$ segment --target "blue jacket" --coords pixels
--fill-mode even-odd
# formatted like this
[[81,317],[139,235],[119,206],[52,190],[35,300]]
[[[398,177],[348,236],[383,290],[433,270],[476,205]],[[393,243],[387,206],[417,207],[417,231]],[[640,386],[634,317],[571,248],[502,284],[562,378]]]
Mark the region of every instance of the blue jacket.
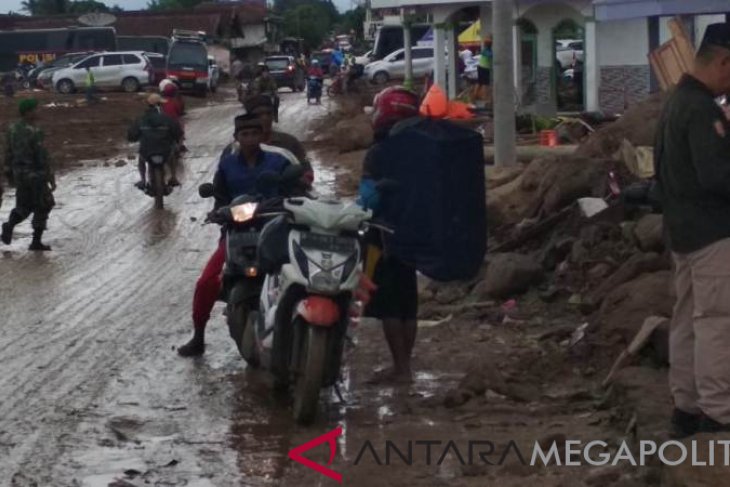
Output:
[[[290,165],[289,160],[279,154],[262,150],[258,155],[257,160],[254,166],[249,166],[242,153],[234,153],[222,157],[214,178],[214,191],[217,208],[228,205],[233,199],[246,194],[255,194],[259,192],[256,186],[256,182],[259,176],[266,172],[282,173],[286,167]],[[274,189],[271,194],[263,194],[264,199],[277,196]]]

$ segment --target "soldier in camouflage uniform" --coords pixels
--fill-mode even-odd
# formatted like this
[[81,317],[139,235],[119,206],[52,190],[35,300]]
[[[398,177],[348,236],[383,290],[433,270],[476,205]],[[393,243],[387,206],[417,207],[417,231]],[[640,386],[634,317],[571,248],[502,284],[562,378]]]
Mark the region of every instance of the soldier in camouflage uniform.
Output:
[[34,125],[38,102],[34,99],[23,99],[18,106],[21,120],[11,125],[7,131],[5,145],[5,171],[11,183],[16,186],[16,208],[10,213],[9,221],[3,224],[0,239],[4,244],[11,244],[14,227],[32,215],[33,239],[29,249],[35,251],[50,251],[50,247],[42,243],[42,237],[50,211],[55,204],[53,194],[56,188],[55,178],[50,163],[48,154],[43,145],[43,132]]

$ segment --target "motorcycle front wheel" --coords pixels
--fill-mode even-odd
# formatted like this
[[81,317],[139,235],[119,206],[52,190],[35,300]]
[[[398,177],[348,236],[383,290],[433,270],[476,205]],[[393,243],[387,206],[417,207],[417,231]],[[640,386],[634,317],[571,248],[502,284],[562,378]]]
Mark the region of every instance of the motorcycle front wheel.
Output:
[[311,424],[316,417],[318,409],[320,393],[323,381],[328,349],[328,329],[317,327],[302,323],[296,323],[297,326],[305,326],[306,330],[303,337],[299,359],[298,375],[294,390],[294,399],[293,414],[296,421],[301,424]]

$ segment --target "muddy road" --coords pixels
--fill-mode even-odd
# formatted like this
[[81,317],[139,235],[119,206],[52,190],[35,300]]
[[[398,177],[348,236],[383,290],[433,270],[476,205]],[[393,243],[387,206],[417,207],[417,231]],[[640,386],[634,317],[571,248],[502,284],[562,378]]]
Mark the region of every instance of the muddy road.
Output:
[[[512,351],[527,345],[524,330],[506,330],[480,322],[423,327],[416,350],[416,382],[410,386],[386,387],[367,384],[374,370],[389,363],[379,328],[363,324],[356,331],[357,345],[350,351],[340,396],[329,394],[323,416],[313,427],[300,428],[290,418],[289,405],[271,397],[267,374],[248,371],[227,334],[221,304],[216,307],[209,328],[206,356],[193,360],[179,358],[174,348],[188,340],[191,331],[190,308],[195,280],[215,245],[218,229],[201,223],[211,204],[198,198],[197,185],[211,180],[218,153],[232,137],[232,117],[241,110],[233,101],[194,109],[187,120],[188,146],[182,188],[166,199],[166,211],[153,211],[152,200],[135,190],[136,166],[91,168],[71,172],[61,177],[47,237],[55,251],[42,255],[27,253],[31,230],[26,222],[18,228],[13,246],[0,248],[0,487],[171,486],[201,486],[336,485],[333,480],[288,459],[290,449],[342,425],[333,468],[345,476],[344,485],[581,485],[577,470],[556,472],[506,465],[474,470],[463,466],[452,453],[436,466],[437,449],[428,463],[419,450],[411,466],[394,460],[391,466],[379,465],[372,454],[359,455],[369,441],[383,462],[383,443],[393,441],[403,450],[410,440],[491,440],[502,450],[512,440],[529,442],[567,428],[585,437],[606,436],[607,418],[591,410],[592,397],[575,398],[586,386],[569,364],[548,377],[536,372],[521,381],[539,396],[544,382],[552,379],[561,385],[546,402],[493,395],[456,410],[443,408],[443,398],[463,374],[465,363],[453,359],[469,345],[475,360],[489,353],[516,377],[522,359],[538,370],[540,355],[524,357]],[[302,95],[282,94],[282,128],[310,141],[315,120],[327,114],[328,107],[307,107]],[[319,191],[333,193],[334,175],[315,155]],[[325,465],[330,455],[325,444],[306,454]],[[0,216],[5,221],[13,200],[6,196]]]

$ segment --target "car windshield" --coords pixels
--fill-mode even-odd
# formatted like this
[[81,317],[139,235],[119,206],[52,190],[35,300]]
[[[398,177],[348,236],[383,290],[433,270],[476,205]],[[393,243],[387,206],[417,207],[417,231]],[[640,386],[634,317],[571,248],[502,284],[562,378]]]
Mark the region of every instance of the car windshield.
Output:
[[281,59],[272,59],[266,60],[265,65],[272,71],[279,71],[286,70],[289,65],[289,60],[283,58]]
[[173,67],[187,67],[198,68],[203,71],[207,70],[208,62],[208,56],[206,48],[202,44],[192,43],[177,43],[172,46],[169,54],[168,61],[169,65]]

